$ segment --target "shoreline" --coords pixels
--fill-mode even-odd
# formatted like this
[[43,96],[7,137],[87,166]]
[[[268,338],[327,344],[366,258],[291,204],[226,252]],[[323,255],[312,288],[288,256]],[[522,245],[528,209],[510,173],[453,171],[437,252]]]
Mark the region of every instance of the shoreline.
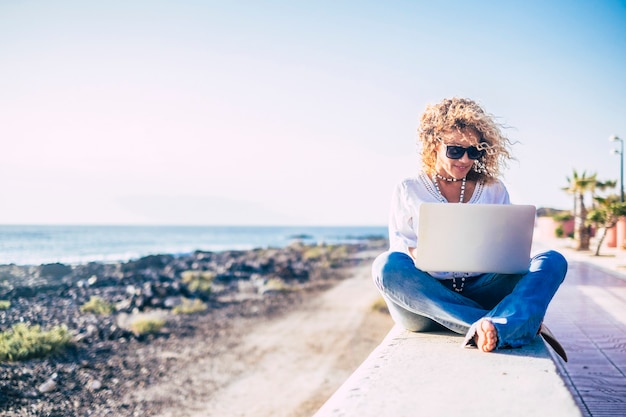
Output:
[[[361,245],[311,246],[296,244],[280,249],[261,249],[249,251],[197,252],[189,256],[154,255],[126,263],[108,264],[88,264],[76,267],[60,264],[43,265],[36,267],[0,267],[0,300],[9,299],[12,307],[1,312],[0,330],[5,331],[14,323],[21,321],[44,327],[65,324],[73,334],[73,344],[54,356],[17,362],[0,362],[0,387],[5,394],[0,398],[0,409],[7,415],[89,415],[132,414],[155,415],[169,405],[160,398],[148,400],[131,396],[133,392],[155,386],[172,386],[179,390],[185,384],[180,381],[166,382],[175,370],[206,357],[231,367],[238,363],[228,363],[229,357],[252,327],[280,319],[287,320],[292,313],[347,279],[360,267],[367,266],[372,256],[385,249],[386,242],[372,241]],[[157,312],[166,318],[165,328],[151,334],[135,336],[125,325],[129,319]],[[211,272],[211,292],[204,294],[192,290],[180,277],[186,271]],[[115,305],[116,313],[110,316],[81,313],[80,308],[93,296],[101,297]],[[206,304],[207,310],[190,315],[172,314],[172,309],[188,297]],[[7,278],[7,268],[31,273],[29,285],[15,285],[23,276],[13,276],[12,285]],[[169,401],[178,401],[175,394]]]
[[363,243],[370,240],[371,236],[386,238],[386,229],[379,226],[164,226],[131,225],[119,226],[82,226],[78,225],[4,226],[0,225],[0,264],[33,266],[50,263],[61,263],[75,265],[93,262],[106,263],[126,262],[147,256],[164,254],[187,255],[199,250],[206,252],[218,252],[232,250],[248,250],[286,247],[296,240],[306,244],[342,244]]

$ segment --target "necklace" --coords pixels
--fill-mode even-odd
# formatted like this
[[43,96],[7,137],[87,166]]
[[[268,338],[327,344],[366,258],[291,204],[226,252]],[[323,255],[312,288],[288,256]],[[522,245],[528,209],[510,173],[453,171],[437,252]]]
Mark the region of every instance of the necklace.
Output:
[[439,179],[444,180],[448,182],[455,182],[460,180],[462,179],[452,178],[445,177],[437,173],[435,173],[435,176]]
[[[459,203],[463,203],[464,199],[465,190],[466,184],[466,177],[461,178],[461,186],[460,190]],[[443,202],[447,202],[447,201],[441,192],[441,191],[438,184],[437,179],[440,176],[437,174],[433,174],[432,179],[433,182],[438,193],[441,197]]]

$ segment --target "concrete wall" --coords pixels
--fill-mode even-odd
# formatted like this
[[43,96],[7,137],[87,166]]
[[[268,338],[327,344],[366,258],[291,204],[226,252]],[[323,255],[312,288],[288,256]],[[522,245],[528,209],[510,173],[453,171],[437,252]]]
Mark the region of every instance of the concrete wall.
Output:
[[581,416],[580,412],[572,396],[558,374],[557,369],[542,339],[538,337],[534,343],[521,349],[504,350],[488,353],[461,347],[463,338],[452,333],[412,333],[396,326],[381,344],[314,416],[329,417],[351,416],[360,417],[445,416],[482,417],[489,416],[528,417]]

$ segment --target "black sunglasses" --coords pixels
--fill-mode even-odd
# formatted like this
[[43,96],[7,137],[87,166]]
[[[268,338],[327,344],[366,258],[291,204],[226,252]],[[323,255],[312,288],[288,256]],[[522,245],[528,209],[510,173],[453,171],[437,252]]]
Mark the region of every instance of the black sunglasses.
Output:
[[454,145],[448,145],[444,143],[446,147],[446,156],[450,159],[456,160],[462,158],[466,151],[469,159],[475,160],[479,159],[484,156],[486,152],[484,149],[480,150],[476,146],[465,147]]

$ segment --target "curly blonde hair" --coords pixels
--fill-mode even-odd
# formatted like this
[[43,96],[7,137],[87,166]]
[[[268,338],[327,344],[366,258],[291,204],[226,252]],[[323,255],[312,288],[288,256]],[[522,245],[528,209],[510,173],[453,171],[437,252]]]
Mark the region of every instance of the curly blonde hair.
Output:
[[484,156],[474,162],[473,167],[467,177],[468,179],[487,183],[500,176],[502,168],[507,166],[507,161],[513,159],[509,150],[512,142],[501,133],[501,125],[496,122],[493,116],[487,113],[472,99],[456,98],[445,99],[438,104],[428,105],[421,117],[418,133],[421,144],[421,155],[423,170],[429,175],[434,174],[437,155],[436,148],[442,133],[455,129],[462,131],[470,128],[479,134],[480,140],[479,148],[486,151]]

